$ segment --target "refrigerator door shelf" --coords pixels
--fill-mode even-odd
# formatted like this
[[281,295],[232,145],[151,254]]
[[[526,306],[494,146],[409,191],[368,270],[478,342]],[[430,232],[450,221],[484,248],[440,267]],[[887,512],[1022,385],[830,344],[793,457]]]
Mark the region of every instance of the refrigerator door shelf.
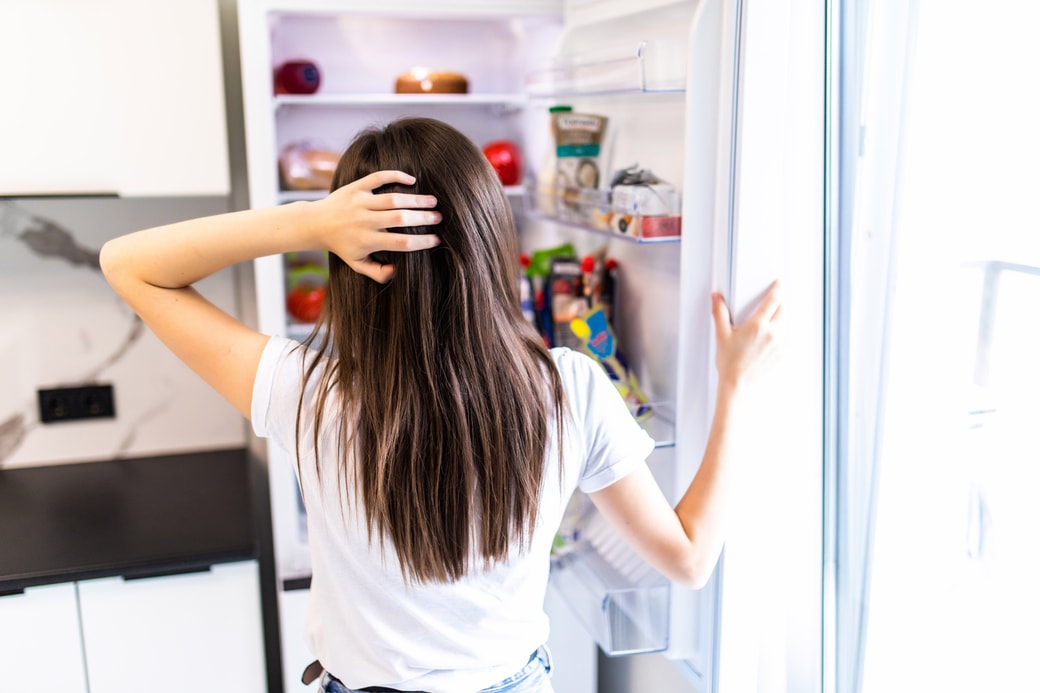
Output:
[[629,93],[684,93],[686,81],[685,66],[685,46],[681,41],[660,40],[642,40],[622,48],[610,47],[597,51],[559,57],[529,72],[526,77],[527,92],[534,98],[554,98],[575,96],[610,95]]
[[635,555],[597,514],[582,524],[579,535],[571,538],[553,554],[550,584],[563,598],[605,654],[615,656],[664,651],[668,645],[670,598],[670,582]]
[[649,410],[649,415],[637,416],[638,411],[632,410],[633,416],[639,419],[642,427],[655,442],[655,449],[675,447],[675,427],[674,404],[670,402],[651,402],[638,408],[642,410]]
[[[556,187],[533,186],[528,193],[526,206],[528,216],[638,244],[680,242],[682,226],[680,196],[674,188],[655,190],[664,186],[645,186],[647,195],[627,194],[623,199],[612,190],[590,189],[568,190]],[[617,186],[628,191],[634,186]]]

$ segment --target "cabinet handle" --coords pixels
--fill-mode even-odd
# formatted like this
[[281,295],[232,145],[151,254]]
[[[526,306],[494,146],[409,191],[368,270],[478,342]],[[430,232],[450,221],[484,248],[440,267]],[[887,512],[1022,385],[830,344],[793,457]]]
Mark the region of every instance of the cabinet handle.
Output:
[[129,581],[161,577],[192,574],[210,572],[212,564],[206,564],[204,565],[155,568],[147,568],[125,573],[121,576],[124,581]]
[[80,192],[70,192],[48,193],[43,192],[31,193],[7,194],[0,194],[0,200],[34,200],[65,199],[117,199],[121,197],[119,191],[82,191]]
[[282,587],[284,591],[305,590],[310,588],[311,582],[311,576],[288,579],[283,580]]

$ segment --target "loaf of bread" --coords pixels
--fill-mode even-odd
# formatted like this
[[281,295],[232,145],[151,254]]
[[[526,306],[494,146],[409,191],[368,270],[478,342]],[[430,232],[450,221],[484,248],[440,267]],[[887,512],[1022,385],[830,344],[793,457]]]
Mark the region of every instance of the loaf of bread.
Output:
[[329,190],[340,157],[338,153],[311,142],[301,142],[292,144],[283,149],[279,157],[279,168],[282,190]]
[[468,81],[466,77],[458,73],[441,71],[432,71],[426,68],[413,68],[412,70],[397,77],[395,84],[395,93],[402,94],[428,93],[435,94],[463,94],[468,93]]

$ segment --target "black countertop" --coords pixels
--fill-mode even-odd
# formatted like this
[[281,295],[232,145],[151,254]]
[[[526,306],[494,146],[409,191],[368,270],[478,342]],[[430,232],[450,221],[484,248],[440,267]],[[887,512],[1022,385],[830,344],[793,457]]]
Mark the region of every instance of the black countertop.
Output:
[[132,578],[197,570],[219,563],[256,557],[257,544],[251,506],[248,452],[244,448],[199,453],[0,470],[0,594],[14,593],[30,586],[117,575]]

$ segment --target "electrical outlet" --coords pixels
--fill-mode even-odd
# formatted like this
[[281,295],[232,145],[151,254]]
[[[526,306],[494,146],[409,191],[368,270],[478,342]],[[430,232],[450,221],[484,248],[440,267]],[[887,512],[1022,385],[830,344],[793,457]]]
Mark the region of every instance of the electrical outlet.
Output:
[[113,389],[111,385],[92,385],[77,387],[37,390],[40,419],[41,423],[50,423],[75,420],[103,418],[115,418]]

